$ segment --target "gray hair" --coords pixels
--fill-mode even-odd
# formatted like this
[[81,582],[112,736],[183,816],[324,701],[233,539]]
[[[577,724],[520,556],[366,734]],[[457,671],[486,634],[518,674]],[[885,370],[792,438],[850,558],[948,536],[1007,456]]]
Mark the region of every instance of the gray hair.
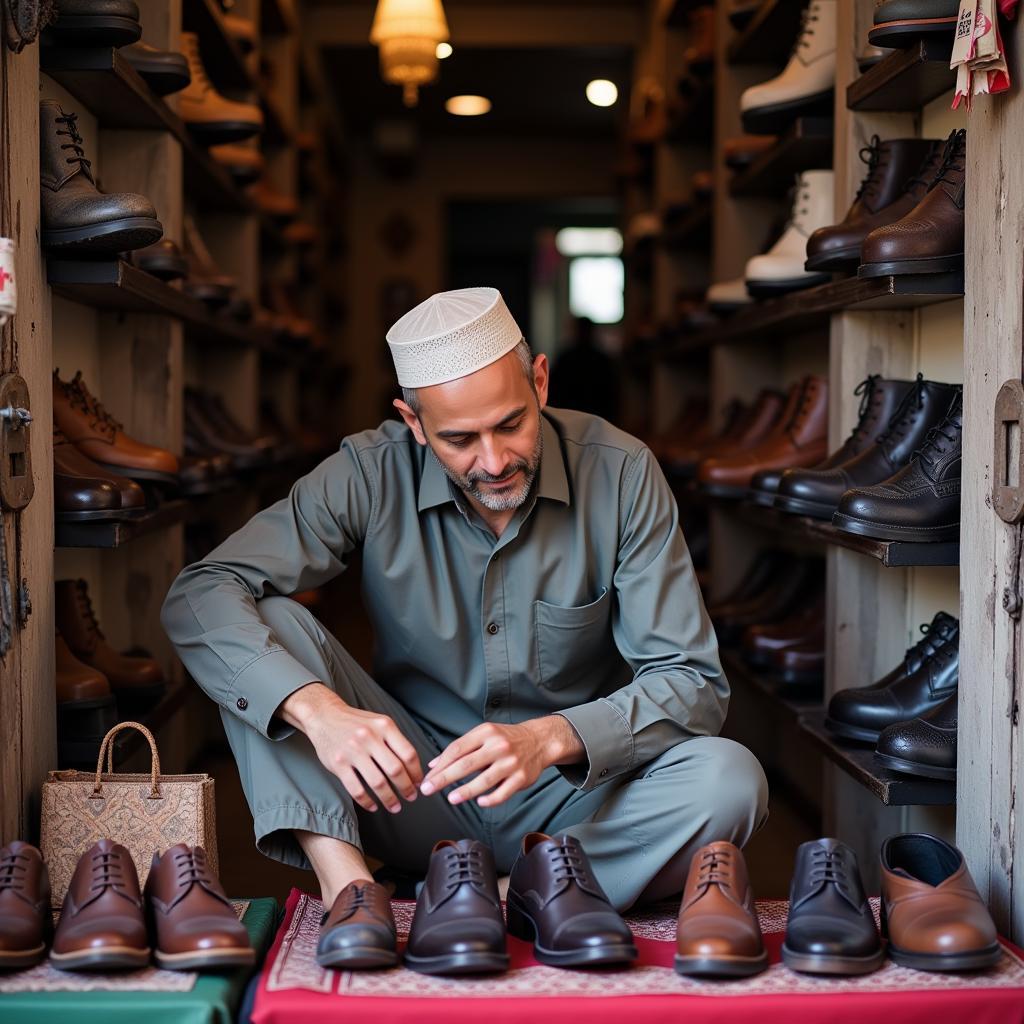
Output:
[[[513,350],[519,361],[524,375],[530,384],[531,388],[535,390],[533,356],[528,343],[523,338]],[[402,387],[402,395],[405,402],[418,417],[420,413],[419,389]]]

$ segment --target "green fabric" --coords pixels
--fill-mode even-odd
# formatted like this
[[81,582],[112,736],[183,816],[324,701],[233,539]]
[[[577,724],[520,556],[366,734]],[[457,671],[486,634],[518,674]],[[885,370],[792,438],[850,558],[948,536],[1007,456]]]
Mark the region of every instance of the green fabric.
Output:
[[260,513],[207,557],[182,571],[164,603],[163,623],[189,673],[222,708],[272,740],[292,731],[273,714],[288,695],[318,677],[284,648],[257,610],[257,600],[321,586],[342,571],[354,551],[361,548],[364,603],[377,641],[372,676],[441,746],[486,720],[510,724],[558,712],[572,723],[586,747],[587,763],[561,769],[569,783],[586,791],[640,768],[692,736],[718,734],[730,694],[678,520],[676,502],[652,453],[639,441],[595,416],[548,408],[542,417],[543,457],[533,493],[497,539],[404,424],[393,422],[345,439],[339,451],[294,485],[288,497]]
[[[201,974],[190,992],[36,992],[0,995],[0,1020],[5,1024],[66,1024],[73,1019],[75,1024],[233,1024],[248,981],[257,968],[244,968],[218,974]],[[278,903],[270,897],[250,901],[243,919],[253,946],[257,952],[257,964],[261,964],[271,941],[278,918]]]

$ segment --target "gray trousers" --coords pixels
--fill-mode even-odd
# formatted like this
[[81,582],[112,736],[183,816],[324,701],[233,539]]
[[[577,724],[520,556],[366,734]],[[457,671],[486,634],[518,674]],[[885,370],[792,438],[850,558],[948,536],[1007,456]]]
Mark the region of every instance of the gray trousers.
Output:
[[[401,813],[369,812],[358,806],[335,776],[322,765],[305,736],[299,733],[272,742],[228,712],[221,715],[253,816],[257,848],[267,856],[295,866],[310,867],[293,833],[299,830],[336,837],[403,871],[424,874],[433,845],[442,838],[475,838],[493,848],[499,872],[508,873],[524,835],[531,831],[574,834],[584,845],[598,879],[613,904],[622,911],[637,902],[667,898],[682,891],[692,853],[711,840],[728,840],[742,846],[767,817],[767,783],[758,761],[745,747],[721,737],[695,737],[674,747],[630,775],[614,779],[586,793],[573,788],[554,767],[545,771],[535,784],[495,808],[480,808],[473,800],[452,807],[440,793],[403,804]],[[286,598],[272,597],[258,602],[259,613],[281,644],[318,679],[335,690],[349,705],[388,714],[415,747],[424,765],[445,746],[385,692],[303,606]]]

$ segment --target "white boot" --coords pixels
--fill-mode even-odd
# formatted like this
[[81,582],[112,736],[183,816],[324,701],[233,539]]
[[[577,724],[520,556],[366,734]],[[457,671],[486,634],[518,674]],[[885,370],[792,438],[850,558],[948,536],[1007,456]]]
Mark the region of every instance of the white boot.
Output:
[[807,240],[814,231],[835,222],[834,203],[834,176],[831,170],[804,171],[798,178],[790,220],[783,234],[766,253],[753,257],[746,265],[745,277],[749,293],[756,298],[769,297],[827,282],[831,279],[829,274],[809,272],[804,269]]
[[811,0],[804,13],[802,27],[792,54],[784,70],[772,80],[747,88],[741,96],[740,105],[744,130],[754,134],[780,134],[796,117],[812,114],[831,116],[835,76],[837,0]]

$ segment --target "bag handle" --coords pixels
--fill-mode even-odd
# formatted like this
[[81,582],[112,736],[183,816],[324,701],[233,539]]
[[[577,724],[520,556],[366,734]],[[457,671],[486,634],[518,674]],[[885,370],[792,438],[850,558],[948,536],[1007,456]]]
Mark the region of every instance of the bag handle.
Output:
[[138,722],[127,721],[116,724],[105,736],[100,747],[92,796],[100,796],[102,791],[101,778],[105,754],[107,758],[107,774],[113,774],[114,737],[122,730],[131,728],[140,731],[148,742],[151,753],[151,782],[150,799],[159,799],[161,795],[159,785],[160,763],[155,738],[146,726]]

